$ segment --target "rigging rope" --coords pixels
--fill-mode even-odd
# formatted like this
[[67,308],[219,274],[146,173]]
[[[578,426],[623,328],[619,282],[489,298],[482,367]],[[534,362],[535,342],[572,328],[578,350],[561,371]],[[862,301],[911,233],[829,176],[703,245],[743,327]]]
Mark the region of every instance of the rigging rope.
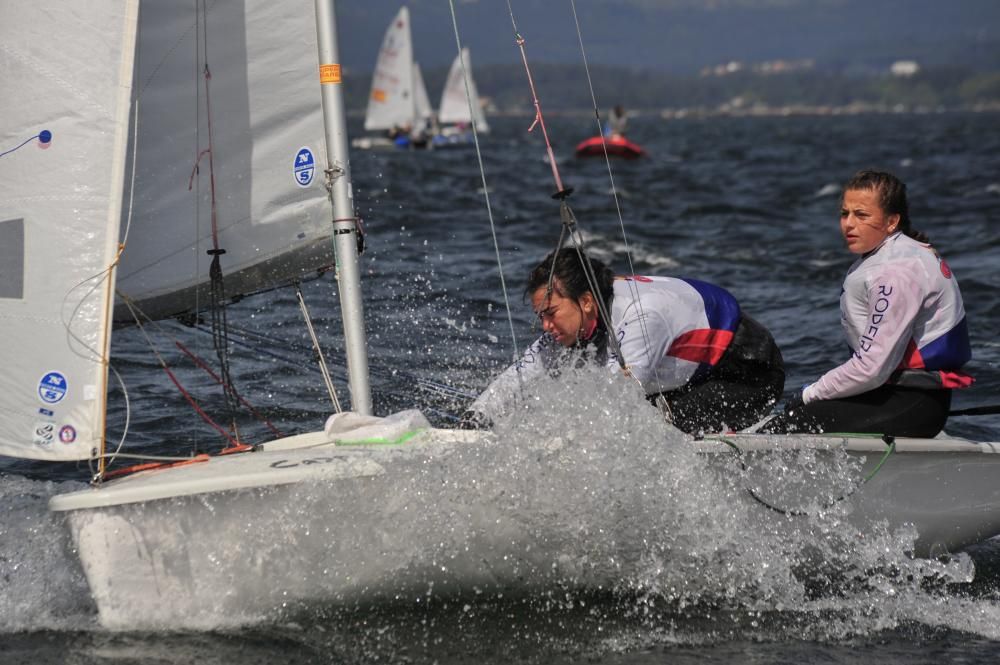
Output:
[[485,201],[497,262],[502,291],[514,352],[513,356],[515,360],[520,356],[504,274],[494,218],[490,200],[485,170],[480,147],[477,124],[475,119],[477,115],[472,108],[471,96],[468,71],[462,53],[462,46],[454,4],[454,0],[449,1],[454,33],[464,80],[467,102],[469,106],[473,137],[481,178]]
[[[869,474],[847,492],[819,506],[820,511],[828,510],[837,503],[845,500],[852,495],[873,478],[896,449],[895,437],[889,435],[882,435],[882,440],[886,445],[886,449],[881,458]],[[747,491],[753,499],[766,508],[781,515],[796,517],[808,516],[811,514],[803,510],[781,508],[770,503],[762,498],[750,487],[745,487]],[[723,443],[730,447],[734,452],[744,473],[748,471],[744,458],[745,451],[731,441],[724,438],[705,439]]]
[[[233,343],[253,350],[257,353],[279,360],[292,366],[312,371],[319,371],[310,364],[304,364],[299,361],[268,350],[272,347],[281,346],[287,350],[305,352],[305,347],[298,346],[262,333],[238,327],[231,327],[231,332],[243,335],[246,338],[261,342],[269,348],[258,347],[246,342],[233,339]],[[381,373],[383,377],[394,378],[402,378],[412,382],[422,389],[453,399],[469,400],[477,398],[477,393],[429,380],[423,377],[396,370],[381,370],[373,367],[373,374]],[[194,330],[207,334],[211,334],[211,330],[198,326],[193,326]],[[342,367],[337,367],[343,375],[346,370]]]
[[[567,199],[573,190],[564,186],[545,125],[542,110],[528,61],[525,46],[526,41],[518,30],[510,0],[506,0],[515,36],[515,41],[520,51],[525,68],[536,112],[534,121],[528,131],[532,131],[536,125],[540,127],[545,141],[548,159],[558,191],[552,196],[560,200],[560,216],[563,227],[555,251],[556,255],[564,246],[567,236],[573,241],[590,289],[595,296],[599,316],[604,323],[608,333],[607,338],[619,365],[628,376],[635,378],[628,370],[606,304],[601,297],[596,278],[586,247],[585,241],[577,226],[577,221]],[[640,305],[640,320],[647,357],[650,353],[649,339]],[[555,260],[549,274],[546,294],[550,296],[554,287],[554,276]],[[630,283],[634,301],[638,303],[638,294],[635,285]],[[582,48],[582,38],[577,21],[577,28]],[[629,254],[629,266],[633,273],[631,257]],[[590,82],[589,66],[586,74]],[[619,201],[616,193],[616,207]],[[593,97],[593,89],[591,83],[591,92]],[[656,363],[650,363],[654,368]],[[574,18],[576,13],[574,4]],[[619,220],[621,215],[619,206]],[[585,52],[584,61],[586,66]]]
[[[194,400],[194,399],[180,384],[160,354],[147,333],[143,321],[153,324],[160,333],[170,337],[176,347],[210,376],[218,385],[223,385],[224,379],[218,375],[209,367],[207,363],[196,355],[182,343],[146,314],[125,294],[118,292],[118,296],[122,299],[132,316],[137,328],[141,333],[152,351],[181,393],[198,413],[214,428],[221,431],[225,431],[207,415]],[[245,408],[277,437],[284,437],[283,433],[236,391],[235,387],[230,387],[236,398]],[[222,450],[221,454],[249,448],[250,446],[236,442],[225,433],[224,437],[233,445]],[[194,330],[202,330],[195,326]],[[213,334],[209,329],[208,334]]]
[[138,329],[145,339],[151,350],[168,376],[182,395],[202,418],[207,423],[215,429],[230,443],[231,447],[238,447],[242,445],[232,438],[229,433],[209,416],[186,390],[182,385],[154,345],[149,337],[136,312],[135,305],[127,297],[124,301],[132,314]]
[[210,305],[213,334],[213,346],[219,362],[224,397],[230,422],[231,431],[238,442],[240,438],[236,418],[238,400],[233,385],[229,360],[229,344],[227,326],[227,303],[224,278],[220,257],[227,252],[219,244],[216,186],[214,168],[214,147],[210,87],[212,75],[208,60],[208,32],[207,19],[208,11],[205,0],[201,0],[204,26],[201,32],[204,60],[203,75],[205,94],[205,106],[208,147],[198,152],[189,183],[190,192],[195,175],[199,174],[199,166],[202,158],[207,154],[209,167],[210,198],[211,206],[210,211],[212,246],[206,253],[213,258],[209,267],[210,287]]
[[525,68],[535,110],[534,120],[527,132],[531,132],[536,126],[540,126],[545,142],[548,159],[558,191],[553,196],[564,200],[571,193],[572,189],[567,190],[563,185],[559,172],[558,167],[545,125],[540,103],[530,69],[524,45],[526,41],[519,33],[510,0],[506,0],[515,36],[515,42],[519,48]]
[[322,349],[312,324],[311,318],[300,287],[297,283],[295,289],[297,298],[317,359],[319,367],[336,413],[342,413],[342,408],[335,391]]
[[[619,197],[607,148],[607,143],[603,136],[603,128],[586,52],[579,19],[576,8],[575,0],[570,0],[572,10],[585,72],[591,97],[598,133],[602,138],[602,147],[616,211],[621,231],[628,268],[631,275],[636,275],[630,246],[623,218]],[[657,367],[650,356],[650,340],[641,301],[638,296],[638,285],[633,281],[629,281],[628,286],[639,312],[639,323],[644,342],[644,347],[649,363],[659,379]]]

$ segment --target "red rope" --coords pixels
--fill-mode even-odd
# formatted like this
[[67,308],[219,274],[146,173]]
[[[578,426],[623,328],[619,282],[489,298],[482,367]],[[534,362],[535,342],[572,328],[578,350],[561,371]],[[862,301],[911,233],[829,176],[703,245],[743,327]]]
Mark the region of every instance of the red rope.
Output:
[[106,472],[103,476],[105,480],[145,470],[170,468],[209,461],[210,456],[206,454],[200,454],[186,460],[171,462],[155,462],[132,465],[132,466]]
[[[197,365],[210,375],[218,384],[224,385],[222,378],[217,375],[205,362],[184,346],[180,341],[175,340],[175,345]],[[285,435],[279,430],[265,417],[261,414],[241,395],[233,389],[233,392],[239,400],[251,413],[255,417],[260,421],[278,437],[282,437]]]
[[218,431],[229,443],[231,447],[243,445],[234,440],[224,428],[216,423],[197,403],[194,399],[183,387],[172,371],[166,364],[161,362],[161,365],[170,379],[196,412],[210,425]]
[[516,41],[521,53],[523,62],[525,66],[528,80],[531,91],[536,112],[534,120],[528,131],[532,132],[536,125],[540,126],[545,140],[548,157],[551,168],[556,184],[558,192],[563,192],[564,189],[558,169],[556,161],[544,122],[540,101],[538,98],[528,62],[524,46],[525,42],[524,38],[517,34]]

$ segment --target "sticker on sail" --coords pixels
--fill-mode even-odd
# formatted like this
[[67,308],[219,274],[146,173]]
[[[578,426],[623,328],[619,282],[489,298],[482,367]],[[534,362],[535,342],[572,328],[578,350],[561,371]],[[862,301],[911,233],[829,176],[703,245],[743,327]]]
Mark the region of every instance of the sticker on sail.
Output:
[[68,389],[68,385],[65,376],[59,372],[49,372],[42,377],[38,386],[38,395],[43,402],[50,404],[54,404],[60,402],[66,395]]
[[50,417],[48,418],[54,417],[54,411],[47,409],[43,407],[38,408],[38,413],[43,416]]
[[33,440],[33,444],[48,448],[53,443],[55,434],[55,422],[39,421],[34,425]]
[[62,443],[67,444],[73,443],[76,439],[77,435],[76,429],[71,425],[64,425],[59,431],[59,439]]
[[315,175],[315,162],[313,153],[309,147],[301,147],[296,154],[294,165],[294,176],[297,184],[301,187],[306,187],[310,185]]

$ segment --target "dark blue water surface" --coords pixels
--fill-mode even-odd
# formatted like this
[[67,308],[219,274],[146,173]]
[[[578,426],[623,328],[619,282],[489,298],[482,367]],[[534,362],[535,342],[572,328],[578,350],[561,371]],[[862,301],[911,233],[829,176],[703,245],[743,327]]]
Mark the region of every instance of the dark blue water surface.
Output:
[[[962,287],[975,356],[967,369],[978,379],[974,388],[956,394],[953,408],[1000,404],[1000,225],[1000,117],[989,114],[890,115],[661,119],[653,115],[633,117],[631,138],[649,150],[648,159],[611,164],[616,201],[605,161],[574,159],[572,147],[596,129],[586,116],[547,118],[561,177],[575,191],[569,200],[592,251],[619,271],[690,276],[717,283],[735,293],[744,309],[772,331],[785,356],[789,387],[802,386],[846,357],[837,304],[842,280],[853,259],[838,234],[839,185],[862,167],[892,170],[908,184],[914,226],[926,232],[950,264]],[[994,663],[1000,655],[1000,547],[988,542],[972,551],[978,574],[971,584],[947,584],[893,604],[877,593],[849,594],[804,612],[792,607],[646,597],[564,597],[556,588],[543,599],[417,602],[364,609],[310,608],[272,623],[229,632],[120,634],[101,631],[67,536],[41,533],[55,524],[44,508],[49,495],[86,481],[88,470],[6,460],[0,467],[0,643],[0,663],[140,663],[581,662],[600,663],[774,662]],[[539,132],[526,133],[531,118],[494,118],[492,135],[481,138],[486,191],[473,150],[351,153],[355,198],[369,236],[362,265],[372,379],[377,413],[418,406],[437,424],[446,425],[514,354],[486,201],[488,194],[519,349],[533,338],[531,313],[521,296],[525,274],[557,241],[561,227],[553,177]],[[331,410],[292,292],[275,291],[232,306],[233,377],[244,395],[286,434],[318,429]],[[134,328],[118,331],[111,345],[130,397],[130,445],[149,452],[218,448],[219,440],[178,394]],[[173,338],[211,359],[211,339],[200,330],[167,321],[152,333],[183,382],[210,413],[222,410],[211,379],[171,348]],[[328,276],[303,286],[342,396],[347,397],[336,285]],[[1000,415],[951,419],[949,433],[983,440],[1000,441]],[[119,434],[125,419],[121,389],[114,389],[110,418]],[[247,420],[242,429],[251,441],[264,439],[266,427]]]

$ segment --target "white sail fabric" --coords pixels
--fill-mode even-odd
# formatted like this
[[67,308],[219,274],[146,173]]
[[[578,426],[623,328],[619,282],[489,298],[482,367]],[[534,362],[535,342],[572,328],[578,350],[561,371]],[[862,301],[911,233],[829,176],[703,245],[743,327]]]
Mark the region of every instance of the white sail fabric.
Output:
[[0,327],[3,331],[0,364],[0,455],[68,461],[90,457],[103,435],[106,369],[102,361],[109,345],[110,275],[117,245],[127,147],[139,0],[91,0],[85,3],[37,0],[5,3],[0,24],[0,160],[0,283]]
[[387,29],[380,49],[373,76],[364,125],[366,130],[387,130],[397,127],[413,126],[415,118],[415,110],[413,76],[413,55],[409,13],[407,7],[402,7]]
[[[460,55],[456,57],[451,66],[442,94],[438,118],[439,122],[443,124],[470,124],[474,117],[477,130],[481,133],[489,133],[489,127],[481,106],[475,82],[472,75],[470,54],[468,48],[463,48]],[[466,87],[463,75],[462,64],[463,58],[468,76],[468,99],[466,93]],[[470,115],[470,104],[473,110],[474,115]]]
[[413,68],[414,104],[414,118],[413,127],[416,132],[422,132],[426,130],[430,124],[433,112],[425,84],[422,75],[421,70],[418,63],[414,63]]
[[[319,90],[314,6],[310,0],[276,3],[267,0],[209,3],[207,15],[197,16],[194,4],[167,2],[143,3],[140,21],[137,81],[138,128],[133,213],[117,287],[154,319],[208,306],[207,288],[212,240],[212,189],[214,177],[217,234],[227,297],[237,296],[311,273],[334,262],[329,230],[330,211],[321,162],[326,153]],[[128,312],[119,306],[115,319],[131,320]],[[211,75],[207,90],[204,79],[206,61]]]
[[[5,343],[0,350],[0,454],[45,459],[87,459],[102,440],[107,373],[109,299],[117,290],[154,318],[206,308],[212,236],[217,236],[227,295],[231,297],[302,277],[334,263],[328,197],[323,180],[326,153],[319,89],[314,5],[310,0],[225,2],[205,4],[152,2],[93,0],[84,4],[43,1],[5,5],[0,30],[0,202],[0,319]],[[111,271],[120,241],[126,243],[117,270]],[[132,321],[126,309],[118,306],[114,317]],[[211,77],[208,89],[203,81],[207,61]]]

